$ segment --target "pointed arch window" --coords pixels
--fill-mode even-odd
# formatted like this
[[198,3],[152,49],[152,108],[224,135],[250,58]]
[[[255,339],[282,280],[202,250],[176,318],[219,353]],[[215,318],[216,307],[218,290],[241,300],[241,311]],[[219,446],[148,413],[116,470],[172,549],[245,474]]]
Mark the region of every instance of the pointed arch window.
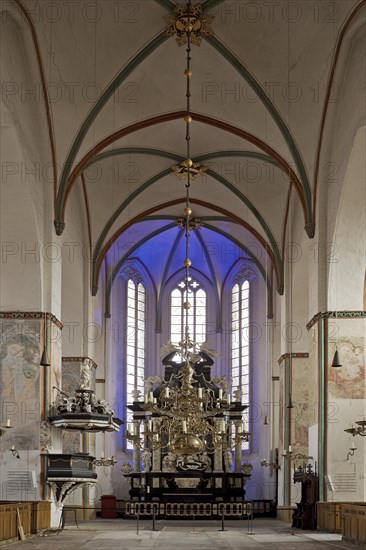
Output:
[[[242,403],[250,405],[250,384],[249,359],[250,355],[249,338],[249,280],[242,282],[236,282],[232,288],[231,295],[231,375],[233,388],[240,388],[242,395]],[[248,427],[249,418],[247,409],[243,415]],[[248,443],[243,443],[243,450],[249,449]]]
[[[190,338],[199,344],[206,340],[206,330],[207,298],[206,293],[198,281],[190,277],[189,280],[189,300],[191,307],[188,311],[188,323]],[[184,330],[186,322],[186,310],[183,309],[183,304],[185,300],[185,282],[181,279],[171,293],[171,311],[170,338],[172,342],[176,343],[180,341],[184,338]]]
[[146,293],[144,285],[140,282],[136,283],[133,279],[129,279],[127,285],[127,336],[126,353],[127,375],[126,385],[127,399],[127,403],[132,403],[134,399],[134,390],[140,390],[142,396],[144,392],[145,359],[146,323]]

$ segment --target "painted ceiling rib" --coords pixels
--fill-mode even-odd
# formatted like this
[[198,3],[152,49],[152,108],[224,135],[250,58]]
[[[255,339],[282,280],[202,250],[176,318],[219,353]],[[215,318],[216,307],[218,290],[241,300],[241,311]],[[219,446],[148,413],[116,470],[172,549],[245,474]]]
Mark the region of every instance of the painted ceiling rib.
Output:
[[169,175],[172,173],[171,168],[168,168],[156,174],[150,178],[129,195],[127,197],[117,208],[107,222],[102,231],[95,246],[93,254],[93,266],[97,263],[100,251],[108,234],[109,231],[118,218],[128,205],[140,194],[147,189],[156,182]]
[[55,207],[57,188],[57,164],[56,143],[53,124],[52,110],[49,96],[42,55],[40,46],[34,22],[28,10],[20,0],[15,0],[15,4],[24,17],[30,29],[33,44],[36,56],[37,64],[40,76],[42,93],[44,101],[50,145],[52,161],[53,184],[54,202]]
[[[249,260],[254,262],[258,268],[262,276],[266,282],[268,288],[272,289],[272,285],[268,277],[266,277],[266,272],[261,263],[251,251],[243,244],[230,234],[223,230],[207,223],[207,222],[212,221],[223,221],[238,225],[239,225],[237,221],[229,218],[230,217],[208,216],[200,216],[199,218],[204,224],[204,228],[205,228],[217,233],[231,241],[249,256]],[[151,215],[153,216],[148,216],[141,222],[150,221],[169,220],[176,219],[176,217],[171,215]],[[273,266],[272,269],[273,272]]]
[[[243,194],[230,182],[209,168],[206,173],[223,185],[236,195],[247,207],[257,219],[268,238],[274,252],[282,278],[282,274],[281,255],[276,240],[267,223],[251,201]],[[98,260],[98,256],[104,241],[107,236],[110,229],[126,207],[140,194],[160,179],[172,172],[170,168],[157,174],[148,180],[127,197],[115,211],[103,229],[97,241],[93,255],[93,266]],[[144,148],[143,151],[139,148],[135,147],[133,148],[123,148],[107,151],[98,155],[91,160],[90,164],[109,157],[127,154],[132,154],[133,151],[138,154],[146,154],[147,151],[154,155],[170,158],[180,163],[183,158],[172,153],[154,149],[148,149]],[[219,156],[220,152],[208,154],[210,158],[214,158],[214,154]],[[246,156],[250,156],[252,152],[247,151],[243,152]],[[267,158],[266,154],[261,156]]]
[[269,156],[259,152],[254,151],[236,150],[228,150],[226,151],[222,150],[222,151],[207,153],[194,158],[195,162],[202,162],[213,159],[221,157],[238,157],[251,158],[265,162],[270,164],[276,166],[281,169],[281,167],[276,160]]
[[[237,188],[220,175],[213,171],[208,169],[206,173],[221,183],[241,200],[253,214],[258,221],[269,241],[271,249],[274,255],[278,274],[281,281],[283,280],[283,267],[280,252],[276,241],[268,225],[259,212],[247,197],[240,192]],[[147,189],[152,185],[167,175],[171,174],[171,167],[155,175],[145,182],[125,199],[117,208],[102,230],[95,247],[93,254],[93,272],[96,265],[97,266],[101,256],[101,250],[111,228],[128,205],[141,193]]]
[[168,39],[164,29],[145,46],[142,49],[138,54],[133,57],[126,67],[122,69],[102,93],[98,100],[93,106],[84,120],[72,144],[62,170],[56,202],[56,218],[55,225],[58,234],[62,234],[63,229],[61,225],[56,226],[56,224],[63,224],[63,204],[71,169],[75,162],[77,154],[88,131],[97,116],[108,101],[115,91],[142,61],[146,58],[163,43]]
[[204,12],[208,11],[212,9],[218,5],[224,2],[224,0],[207,0],[202,4],[202,8]]
[[366,0],[361,0],[354,8],[346,21],[343,25],[338,35],[336,43],[333,49],[333,56],[327,82],[326,91],[322,112],[319,130],[316,153],[315,156],[315,164],[313,186],[313,207],[314,215],[315,217],[316,208],[318,181],[323,138],[330,97],[332,92],[333,82],[336,70],[340,52],[343,43],[344,37],[351,23],[361,9],[366,6]]
[[198,241],[201,246],[203,252],[209,269],[214,291],[216,306],[217,315],[216,318],[216,329],[221,331],[222,327],[222,319],[219,296],[217,280],[216,274],[213,265],[210,255],[208,252],[207,247],[202,237],[199,232],[199,229],[192,229]]
[[106,308],[109,310],[105,312],[110,314],[110,296],[112,285],[122,266],[137,249],[144,244],[156,236],[172,228],[176,227],[176,223],[171,223],[150,233],[145,237],[141,239],[130,248],[123,256],[114,267],[112,273],[107,281],[106,286],[106,293],[107,299]]
[[293,137],[290,130],[277,109],[261,85],[234,53],[229,50],[216,36],[208,36],[204,39],[223,56],[237,71],[253,89],[271,116],[281,133],[290,150],[300,176],[300,181],[304,194],[306,209],[306,223],[305,228],[310,238],[314,236],[315,227],[312,206],[311,188],[304,163],[302,157]]
[[[118,262],[114,267],[106,283],[106,308],[105,315],[110,316],[110,300],[112,287],[114,282],[124,263],[129,260],[134,253],[142,246],[157,236],[169,230],[177,227],[176,222],[173,222],[150,233],[145,237],[141,239],[130,248]],[[251,250],[238,240],[224,231],[209,224],[205,223],[204,228],[226,238],[230,241],[250,258],[256,266],[265,282],[269,297],[272,296],[272,284],[260,260],[255,256]],[[175,240],[169,258],[165,267],[157,302],[157,309],[156,330],[160,331],[161,325],[162,290],[166,284],[173,258],[184,233],[180,230]],[[214,284],[215,294],[218,306],[219,302],[219,297],[217,289],[217,281],[213,265],[202,237],[194,230],[204,252]],[[149,221],[152,219],[161,219],[161,216],[151,216],[141,221]],[[177,219],[173,216],[169,216],[170,219]],[[220,326],[220,318],[218,318],[218,326]],[[167,215],[164,219],[168,218]],[[220,311],[218,307],[217,311]]]
[[175,12],[175,10],[176,4],[174,3],[169,0],[154,0],[154,1],[169,12],[169,13],[174,14]]
[[[92,295],[97,295],[99,275],[103,260],[111,246],[124,231],[136,223],[141,221],[151,214],[163,208],[168,208],[182,203],[186,200],[183,198],[169,201],[161,205],[156,205],[136,216],[121,227],[110,238],[102,250],[96,262],[92,266]],[[278,286],[277,290],[279,294],[283,294],[283,278],[280,277],[284,270],[279,269],[272,249],[259,233],[251,226],[237,216],[230,213],[221,207],[213,205],[201,200],[192,198],[190,203],[199,205],[206,208],[215,210],[224,214],[225,216],[230,217],[247,230],[254,236],[266,251],[270,258],[275,271]]]
[[[116,141],[130,134],[154,125],[160,124],[185,117],[185,111],[176,111],[143,120],[120,129],[104,138],[85,154],[72,171],[70,175],[64,197],[60,209],[61,217],[55,221],[56,231],[58,227],[61,235],[64,225],[64,219],[66,203],[71,190],[76,179],[95,156],[104,149]],[[274,149],[270,145],[254,135],[242,129],[220,120],[198,113],[192,112],[191,114],[193,119],[204,124],[223,130],[251,143],[269,155],[276,161],[283,172],[289,177],[290,181],[294,184],[299,196],[304,213],[305,221],[307,223],[307,214],[304,194],[301,183],[296,174],[288,162]]]
[[224,231],[209,224],[205,223],[205,227],[218,234],[227,238],[241,250],[246,253],[257,267],[266,283],[267,288],[269,292],[272,292],[272,285],[269,278],[267,273],[262,264],[256,256],[242,243],[234,237],[230,235],[230,236]]
[[174,241],[172,248],[165,266],[159,292],[158,299],[156,315],[156,328],[157,332],[161,332],[162,310],[162,296],[163,292],[162,291],[165,286],[168,279],[169,271],[173,261],[174,256],[176,252],[180,242],[185,232],[178,227],[178,232],[177,236]]
[[220,182],[241,200],[248,208],[260,224],[271,244],[272,249],[275,255],[278,262],[281,263],[281,257],[276,240],[274,236],[267,223],[260,213],[249,199],[243,194],[232,184],[222,176],[218,174],[210,169],[207,169],[206,174],[211,175],[215,179]]
[[[96,295],[98,288],[98,284],[100,271],[103,260],[107,253],[109,249],[121,234],[134,224],[140,222],[149,215],[159,210],[164,206],[160,205],[156,205],[141,213],[132,218],[116,231],[108,241],[103,248],[101,252],[97,262],[92,264],[92,295]],[[165,203],[164,207],[168,207],[177,205],[182,203],[184,199],[176,199]]]

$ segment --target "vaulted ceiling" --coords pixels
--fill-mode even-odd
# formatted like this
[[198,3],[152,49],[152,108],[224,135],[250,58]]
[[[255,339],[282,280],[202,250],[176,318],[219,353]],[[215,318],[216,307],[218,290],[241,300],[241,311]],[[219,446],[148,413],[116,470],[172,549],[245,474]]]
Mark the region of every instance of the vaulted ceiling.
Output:
[[[212,34],[203,38],[200,47],[192,46],[191,106],[193,121],[191,128],[191,157],[208,168],[204,176],[191,184],[192,214],[201,220],[202,227],[195,230],[192,240],[193,257],[202,273],[220,285],[235,261],[235,255],[217,253],[234,247],[268,279],[267,284],[283,292],[283,253],[290,203],[308,238],[313,237],[316,187],[321,141],[327,107],[338,89],[332,87],[332,79],[343,37],[354,15],[366,2],[357,0],[340,0],[336,3],[281,0],[275,3],[207,0],[202,4],[203,14],[213,14]],[[97,293],[99,271],[104,259],[108,258],[114,276],[129,257],[139,258],[151,273],[157,286],[163,285],[172,273],[181,267],[182,255],[179,251],[180,230],[175,221],[182,216],[185,193],[184,184],[173,175],[171,168],[185,158],[185,126],[182,120],[185,113],[185,47],[179,47],[172,36],[167,35],[166,14],[175,14],[175,3],[169,0],[116,1],[105,0],[94,3],[83,1],[67,8],[65,3],[56,4],[51,12],[29,17],[44,89],[48,90],[48,120],[55,162],[59,168],[55,185],[55,224],[58,235],[63,231],[71,196],[77,186],[83,187],[90,237],[93,247],[92,292]],[[18,8],[27,14],[35,2],[17,0]],[[110,249],[119,245],[123,255],[112,254]]]

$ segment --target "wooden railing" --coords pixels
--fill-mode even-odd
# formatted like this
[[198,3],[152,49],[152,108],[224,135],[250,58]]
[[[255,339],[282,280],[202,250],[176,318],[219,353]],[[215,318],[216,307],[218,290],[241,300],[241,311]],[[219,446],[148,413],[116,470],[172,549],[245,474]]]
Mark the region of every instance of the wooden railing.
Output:
[[342,524],[342,539],[357,545],[362,548],[366,548],[366,502],[362,505],[357,505],[341,504],[340,508]]
[[322,501],[316,503],[317,523],[317,529],[321,531],[325,531],[333,533],[342,533],[342,526],[341,505],[352,506],[361,506],[365,503],[361,502],[338,502],[333,501],[331,502],[320,502]]
[[19,512],[20,522],[26,538],[33,534],[41,530],[50,528],[50,517],[51,503],[47,501],[35,502],[18,503],[14,502],[0,503],[0,546],[4,546],[7,542],[19,539],[17,509]]

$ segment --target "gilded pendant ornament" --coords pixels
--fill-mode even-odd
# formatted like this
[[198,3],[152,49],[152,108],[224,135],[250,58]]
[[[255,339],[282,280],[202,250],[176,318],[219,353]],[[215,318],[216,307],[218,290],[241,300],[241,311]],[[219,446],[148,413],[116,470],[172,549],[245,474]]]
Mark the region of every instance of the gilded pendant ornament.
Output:
[[214,16],[206,14],[203,16],[201,4],[196,4],[189,9],[188,6],[178,5],[175,10],[177,14],[175,18],[172,14],[169,14],[164,17],[169,26],[166,31],[166,35],[176,35],[176,41],[179,46],[184,46],[187,42],[187,31],[190,31],[190,43],[200,47],[202,41],[202,37],[211,35],[212,31],[209,25],[213,22]]

